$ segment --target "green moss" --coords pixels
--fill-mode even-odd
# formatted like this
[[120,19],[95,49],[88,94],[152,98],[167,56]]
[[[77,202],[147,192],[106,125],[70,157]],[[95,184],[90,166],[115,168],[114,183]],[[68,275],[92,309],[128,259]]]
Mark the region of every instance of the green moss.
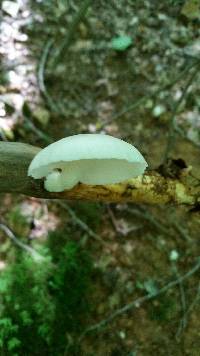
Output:
[[36,262],[24,252],[20,250],[16,250],[16,257],[14,262],[0,274],[0,349],[3,355],[63,355],[68,342],[69,335],[77,335],[83,328],[85,319],[89,312],[88,292],[90,288],[91,282],[92,263],[88,253],[82,250],[80,246],[73,242],[68,242],[64,244],[64,239],[62,234],[57,232],[56,237],[61,236],[61,243],[56,246],[56,253],[52,253],[56,240],[52,233],[46,248],[42,251],[45,258],[42,262]]

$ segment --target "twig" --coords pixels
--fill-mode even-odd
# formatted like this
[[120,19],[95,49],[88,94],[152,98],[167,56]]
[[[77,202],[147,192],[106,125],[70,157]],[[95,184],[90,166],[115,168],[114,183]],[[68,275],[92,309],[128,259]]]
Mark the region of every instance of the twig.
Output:
[[[53,45],[54,41],[53,39],[49,39],[44,47],[41,58],[39,62],[38,71],[38,83],[41,94],[42,94],[46,101],[48,106],[52,112],[61,113],[59,114],[64,114],[63,110],[58,106],[49,94],[46,88],[45,83],[44,75],[45,71],[45,67],[48,59],[49,53]],[[82,4],[79,10],[75,16],[70,28],[67,36],[60,47],[57,51],[53,64],[54,68],[56,66],[60,58],[63,53],[69,46],[70,45],[74,35],[81,20],[82,20],[86,13],[88,8],[92,2],[92,0],[85,0]]]
[[97,234],[84,222],[78,217],[74,211],[68,204],[64,203],[61,201],[57,201],[57,204],[66,210],[69,214],[75,223],[90,236],[94,238],[96,240],[102,244],[106,244],[105,243],[98,234]]
[[28,129],[29,129],[35,133],[36,133],[37,136],[43,140],[48,144],[52,143],[53,141],[54,140],[40,129],[37,128],[33,123],[33,122],[28,119],[24,116],[23,116],[25,123]]
[[170,234],[169,229],[164,226],[155,219],[151,214],[146,211],[140,211],[136,209],[130,208],[128,208],[127,211],[132,214],[136,216],[144,218],[146,220],[156,227],[160,231],[168,236]]
[[53,43],[53,39],[49,39],[44,47],[38,67],[38,85],[41,93],[45,99],[50,110],[54,112],[60,112],[60,111],[57,105],[53,100],[49,94],[46,88],[45,81],[45,68],[49,54],[50,50],[52,47]]
[[154,95],[155,95],[155,92],[152,96],[151,94],[144,96],[146,97],[141,98],[137,101],[135,102],[131,105],[123,109],[118,113],[105,122],[100,125],[98,125],[97,132],[102,130],[105,127],[114,121],[116,121],[125,114],[131,111],[132,111],[141,105],[146,102],[146,100]]
[[196,186],[194,181],[191,185],[191,180],[186,176],[180,176],[178,180],[162,176],[155,171],[147,172],[143,175],[118,184],[104,185],[86,185],[82,183],[77,184],[73,189],[60,192],[48,192],[44,187],[44,179],[34,179],[27,175],[27,170],[33,158],[41,149],[30,145],[17,142],[0,142],[0,192],[10,192],[24,194],[35,197],[50,199],[80,200],[108,202],[131,202],[143,204],[158,204],[160,205],[169,203],[179,205],[186,205],[190,207],[196,207],[199,201],[200,186]]
[[192,269],[182,276],[181,276],[177,279],[170,282],[163,287],[155,293],[153,294],[148,294],[135,300],[130,303],[125,305],[121,308],[118,309],[113,313],[105,319],[101,321],[100,322],[88,327],[80,336],[78,340],[79,344],[85,336],[89,333],[93,331],[101,329],[102,327],[106,327],[107,324],[111,322],[116,318],[133,309],[139,307],[145,302],[153,299],[178,285],[188,279],[200,269],[200,257],[198,257],[197,262]]
[[55,66],[59,62],[60,58],[64,53],[69,46],[70,45],[78,26],[80,22],[84,17],[88,9],[92,2],[92,0],[87,0],[83,1],[79,10],[76,14],[71,25],[67,35],[59,49],[58,49],[55,57],[54,64]]
[[[139,217],[143,217],[144,219],[148,221],[153,225],[159,230],[168,236],[171,235],[172,237],[172,234],[168,228],[162,224],[152,215],[147,211],[149,210],[142,211],[131,208],[128,208],[127,211]],[[192,240],[192,238],[190,236],[180,224],[181,223],[179,223],[175,221],[171,221],[171,223],[179,233],[186,241],[191,242]]]
[[200,282],[197,289],[196,297],[195,295],[195,297],[190,305],[187,310],[186,310],[184,315],[181,321],[180,320],[180,324],[178,330],[176,334],[177,339],[179,338],[181,333],[182,333],[184,328],[186,327],[186,323],[188,318],[188,315],[199,301],[200,299]]
[[46,258],[41,255],[31,247],[21,242],[14,234],[11,230],[12,229],[8,228],[5,224],[0,223],[0,229],[5,232],[5,233],[11,240],[13,242],[19,247],[29,253],[34,259],[35,260],[39,262],[46,260],[44,259]]
[[170,124],[168,138],[166,149],[164,154],[164,158],[163,162],[165,163],[169,156],[169,154],[173,147],[175,130],[176,130],[176,115],[181,104],[185,98],[188,92],[188,90],[189,88],[196,76],[199,71],[199,67],[200,63],[199,62],[197,63],[195,62],[194,66],[197,64],[198,64],[195,70],[194,70],[186,83],[181,96],[177,102],[175,103],[171,116],[169,120]]
[[[180,328],[185,328],[187,323],[186,312],[186,299],[185,292],[182,280],[179,284],[180,296],[182,308],[182,311],[183,315],[180,322],[179,327],[176,334],[176,338],[178,339],[178,335],[179,335]],[[172,264],[174,265],[172,266],[174,270],[176,277],[180,278],[180,277],[176,264]]]
[[176,229],[180,234],[187,242],[191,242],[192,240],[192,239],[185,229],[183,228],[185,227],[181,226],[179,222],[175,221],[172,222],[172,223]]
[[196,295],[193,301],[188,308],[186,313],[189,314],[187,313],[191,312],[195,305],[200,299],[200,282],[197,289],[197,291]]
[[182,79],[190,69],[197,65],[197,62],[196,62],[192,64],[188,65],[175,79],[159,88],[159,89],[152,93],[148,94],[131,105],[123,109],[118,113],[105,122],[98,126],[97,132],[103,129],[106,126],[114,121],[118,120],[121,117],[125,114],[131,111],[132,111],[141,105],[146,102],[147,99],[155,97],[162,91],[174,86],[180,79]]

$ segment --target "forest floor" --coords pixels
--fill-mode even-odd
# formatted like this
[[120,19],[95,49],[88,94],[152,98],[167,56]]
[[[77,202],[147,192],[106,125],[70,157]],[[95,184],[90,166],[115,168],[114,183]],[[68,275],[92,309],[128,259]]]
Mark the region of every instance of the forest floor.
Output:
[[[200,78],[196,68],[200,52],[200,39],[199,18],[185,9],[183,1],[139,1],[101,1],[89,6],[86,16],[73,21],[79,10],[81,2],[52,1],[50,6],[48,1],[41,2],[21,0],[15,2],[19,7],[4,8],[2,21],[1,50],[2,55],[0,93],[0,140],[25,142],[42,147],[65,136],[88,132],[92,133],[99,132],[119,137],[135,145],[143,154],[151,169],[162,164],[164,157],[181,158],[187,166],[193,166],[193,174],[200,177]],[[90,299],[94,309],[86,323],[87,332],[80,338],[81,355],[92,356],[151,356],[158,355],[183,356],[200,356],[200,295],[199,272],[190,274],[200,254],[199,241],[200,220],[198,212],[190,212],[183,206],[139,206],[132,204],[92,204],[80,202],[68,202],[60,207],[59,203],[20,196],[1,195],[0,220],[28,244],[32,244],[36,238],[43,243],[50,232],[68,225],[73,241],[79,241],[91,253],[97,273],[94,278]],[[7,254],[10,248],[4,232],[0,230],[1,250],[0,269],[5,268]],[[112,41],[115,37],[127,35],[131,40],[131,45],[120,51],[115,49]],[[169,130],[171,130],[173,139],[167,147]],[[126,313],[122,308],[135,301]],[[17,216],[24,216],[24,225]],[[167,285],[172,281],[176,281],[175,286]],[[94,330],[89,329],[95,324]]]

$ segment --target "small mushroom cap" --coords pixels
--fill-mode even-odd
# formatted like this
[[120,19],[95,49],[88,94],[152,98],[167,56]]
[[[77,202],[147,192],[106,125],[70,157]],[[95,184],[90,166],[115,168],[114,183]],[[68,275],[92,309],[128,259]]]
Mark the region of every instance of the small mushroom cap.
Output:
[[81,182],[87,184],[108,184],[117,183],[142,174],[147,166],[147,162],[136,148],[130,144],[120,139],[108,135],[98,134],[80,134],[64,138],[56,142],[51,144],[42,150],[35,156],[30,165],[28,171],[28,175],[38,179],[46,176],[55,169],[61,170],[66,178],[73,170],[73,176],[77,176],[77,182]]

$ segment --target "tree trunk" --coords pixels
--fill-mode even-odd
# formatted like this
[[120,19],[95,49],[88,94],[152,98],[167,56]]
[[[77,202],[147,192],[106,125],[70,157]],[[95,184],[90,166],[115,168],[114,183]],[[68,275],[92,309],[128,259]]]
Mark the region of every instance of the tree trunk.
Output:
[[176,167],[176,173],[174,173],[176,177],[172,178],[173,174],[160,174],[156,171],[152,171],[148,172],[144,175],[119,184],[107,185],[85,185],[80,183],[71,190],[66,190],[60,193],[50,193],[44,189],[44,179],[34,179],[27,176],[28,167],[33,158],[41,149],[27,144],[14,142],[0,142],[0,193],[19,193],[38,198],[53,199],[78,199],[91,201],[114,202],[128,202],[152,204],[164,204],[168,203],[179,204],[183,204],[191,206],[197,206],[200,202],[200,189],[199,180],[194,178],[186,168]]

